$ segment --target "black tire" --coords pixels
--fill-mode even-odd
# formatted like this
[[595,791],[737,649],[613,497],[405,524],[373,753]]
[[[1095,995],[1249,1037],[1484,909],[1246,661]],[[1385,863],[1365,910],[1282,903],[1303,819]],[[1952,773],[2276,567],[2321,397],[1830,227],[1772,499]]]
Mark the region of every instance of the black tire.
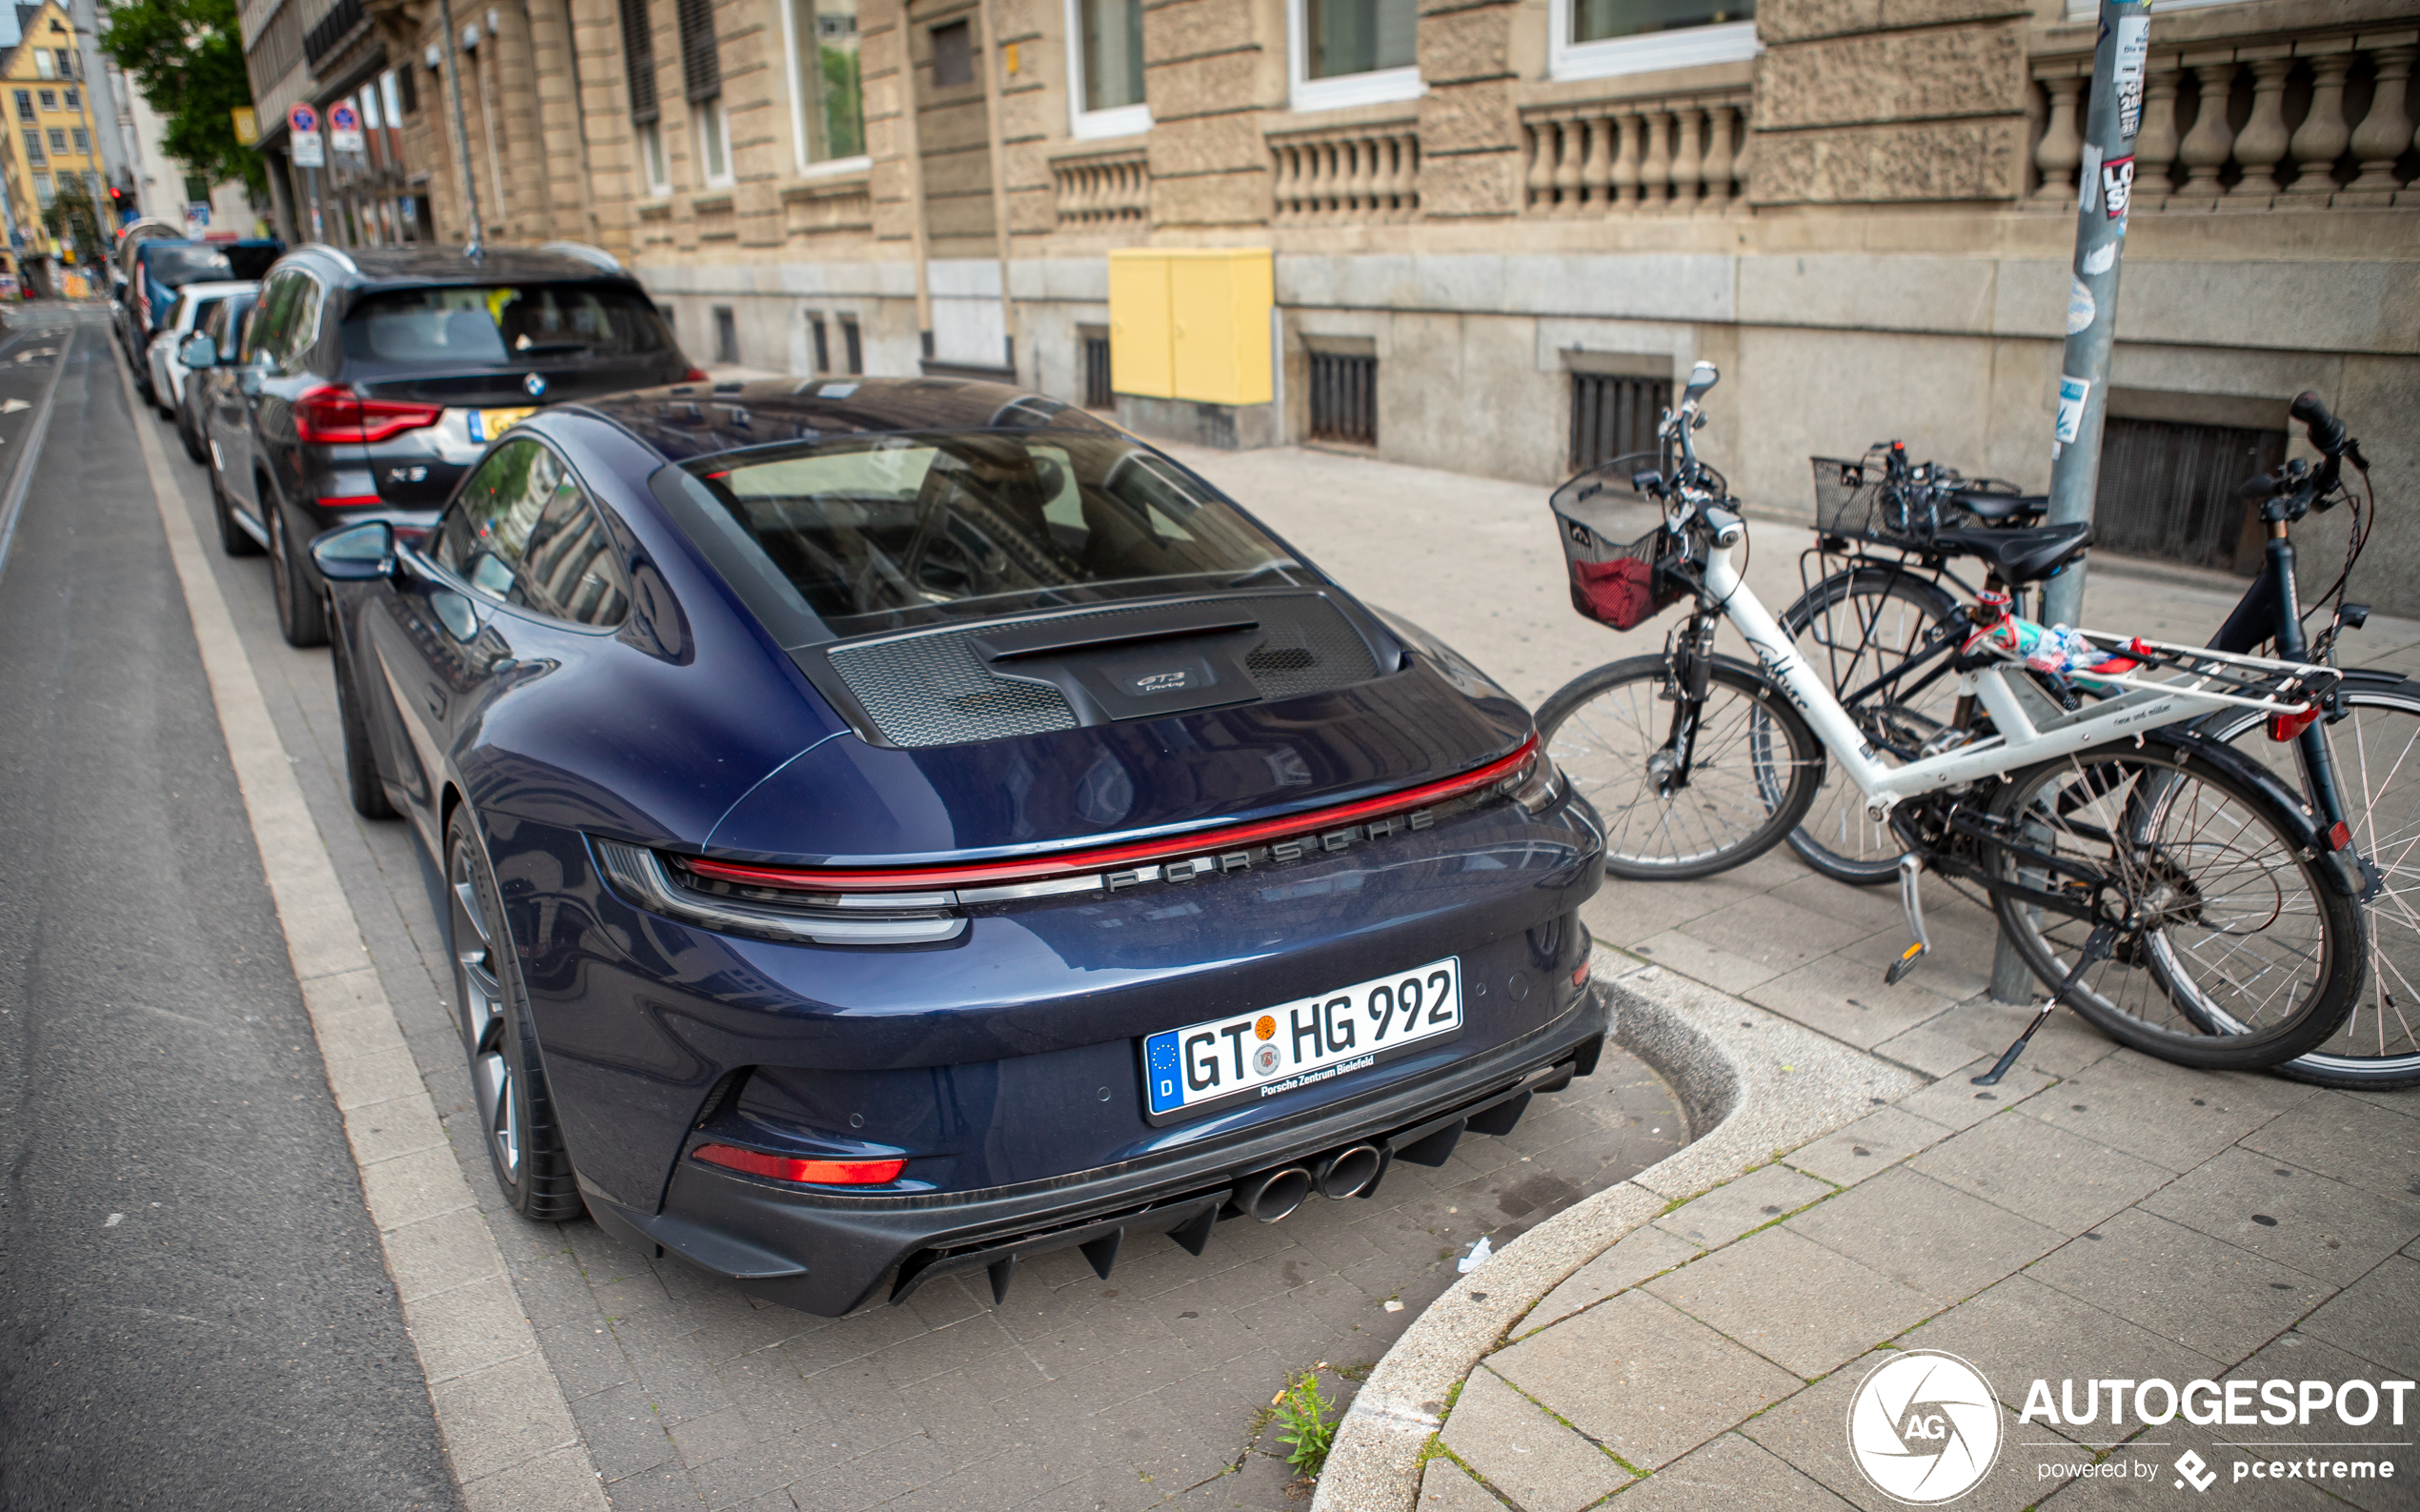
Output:
[[[1682,880],[1709,876],[1744,863],[1779,843],[1803,818],[1822,783],[1825,754],[1803,718],[1757,670],[1730,657],[1710,657],[1708,693],[1688,783],[1672,793],[1660,793],[1648,774],[1647,760],[1669,744],[1672,703],[1660,696],[1668,679],[1668,658],[1660,655],[1626,659],[1584,673],[1546,700],[1536,716],[1542,741],[1576,791],[1592,801],[1605,824],[1607,872],[1629,879]],[[1650,836],[1673,839],[1681,854],[1658,855],[1646,846]],[[1738,811],[1724,818],[1720,804]]]
[[555,1119],[523,984],[495,879],[467,806],[455,810],[447,830],[447,893],[457,1018],[468,1054],[478,1126],[499,1190],[512,1210],[532,1220],[553,1222],[578,1218],[586,1210]]
[[397,817],[380,776],[367,728],[366,714],[342,635],[332,636],[332,661],[340,718],[349,799],[355,813],[375,821]]
[[[1856,693],[1943,634],[1956,612],[1956,600],[1926,577],[1863,566],[1834,575],[1818,583],[1781,614],[1779,623],[1812,667],[1841,696]],[[1886,823],[1870,818],[1864,796],[1844,773],[1829,767],[1806,818],[1787,836],[1790,848],[1813,870],[1849,885],[1876,885],[1896,879],[1898,858],[1906,848]],[[1903,697],[1887,687],[1845,707],[1868,741],[1903,761],[1913,760],[1924,738],[1947,726],[1957,698],[1955,676],[1933,675],[1940,657],[1917,674],[1932,680]]]
[[[2366,955],[2361,909],[2343,888],[2336,859],[2309,851],[2300,816],[2270,789],[2238,773],[2213,744],[2157,730],[2138,745],[2125,740],[2020,771],[2001,785],[1989,804],[1993,816],[2024,824],[2034,847],[2131,879],[2150,909],[2167,919],[2120,943],[2116,956],[2087,970],[2069,1005],[2120,1043],[2179,1064],[2213,1070],[2264,1070],[2307,1053],[2329,1038],[2352,1007]],[[2045,984],[2060,983],[2092,928],[2087,920],[2045,912],[1995,887],[1994,904],[2004,933]],[[1996,851],[1990,864],[2000,880],[2028,879],[2014,857]]]
[[326,644],[326,621],[321,586],[302,549],[294,542],[284,508],[272,497],[262,498],[262,516],[268,527],[272,588],[280,629],[287,643],[300,649]]
[[[2367,908],[2368,946],[2364,978],[2349,1016],[2329,1038],[2310,1052],[2272,1068],[2279,1075],[2327,1087],[2392,1091],[2420,1085],[2420,682],[2352,675],[2341,695],[2350,712],[2343,721],[2320,727],[2327,732],[2355,850],[2379,869],[2383,891]],[[2289,783],[2302,781],[2292,744],[2269,741],[2260,712],[2231,712],[2198,724],[2195,731],[2268,766]]]
[[232,507],[214,470],[211,473],[211,495],[222,553],[231,557],[248,557],[259,555],[263,551],[261,544],[240,526],[234,517]]
[[179,438],[189,458],[206,468],[210,466],[209,453],[192,419],[190,406],[180,405],[175,413],[176,427]]

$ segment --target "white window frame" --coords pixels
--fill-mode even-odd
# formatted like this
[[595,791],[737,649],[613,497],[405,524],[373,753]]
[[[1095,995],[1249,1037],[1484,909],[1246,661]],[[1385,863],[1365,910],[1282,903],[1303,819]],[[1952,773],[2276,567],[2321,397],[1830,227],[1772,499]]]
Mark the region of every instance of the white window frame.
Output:
[[1581,43],[1570,42],[1574,24],[1573,0],[1549,0],[1549,76],[1555,80],[1602,78],[1753,59],[1763,50],[1753,20],[1697,27]]
[[1324,111],[1414,99],[1427,91],[1416,64],[1322,79],[1307,77],[1307,0],[1287,0],[1289,106],[1296,111]]
[[1093,110],[1086,104],[1081,19],[1079,0],[1065,0],[1065,15],[1068,61],[1070,132],[1076,139],[1100,139],[1141,133],[1153,125],[1147,100],[1128,106]]
[[[732,156],[728,113],[722,96],[718,95],[690,103],[690,112],[694,125],[693,135],[697,155],[696,165],[700,189],[707,190],[730,188],[736,184],[736,171]],[[714,145],[719,146],[723,168],[720,174],[712,173],[709,166],[713,156],[708,151],[708,131],[716,133]]]
[[[633,128],[641,177],[651,196],[659,198],[672,194],[669,158],[663,147],[661,111],[654,121],[635,122]],[[649,151],[650,132],[655,151]]]
[[[809,178],[849,173],[871,169],[870,153],[813,162],[805,155],[810,137],[805,119],[805,98],[798,82],[799,60],[794,0],[782,0],[778,7],[781,15],[786,57],[790,71],[787,85],[791,102],[795,165],[800,176]],[[864,110],[862,57],[860,52],[860,111]]]

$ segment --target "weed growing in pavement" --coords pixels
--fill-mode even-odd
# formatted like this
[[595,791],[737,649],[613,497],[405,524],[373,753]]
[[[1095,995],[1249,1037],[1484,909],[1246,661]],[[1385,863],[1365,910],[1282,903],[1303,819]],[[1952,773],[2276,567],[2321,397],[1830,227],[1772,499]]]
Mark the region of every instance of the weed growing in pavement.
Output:
[[1333,1444],[1337,1424],[1327,1420],[1335,1408],[1319,1390],[1316,1368],[1292,1378],[1271,1403],[1281,1430],[1278,1439],[1292,1447],[1286,1461],[1299,1476],[1314,1477],[1320,1473]]

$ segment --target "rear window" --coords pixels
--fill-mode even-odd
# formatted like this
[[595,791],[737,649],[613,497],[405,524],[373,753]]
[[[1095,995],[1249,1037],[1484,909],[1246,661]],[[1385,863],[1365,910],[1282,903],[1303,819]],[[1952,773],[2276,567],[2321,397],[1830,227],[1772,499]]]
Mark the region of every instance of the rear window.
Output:
[[172,288],[198,281],[230,279],[235,276],[229,254],[215,248],[205,246],[147,247],[140,256],[150,282]]
[[535,362],[551,358],[632,357],[666,353],[673,344],[652,304],[638,292],[615,286],[534,285],[434,288],[383,292],[367,296],[349,310],[342,326],[342,346],[347,357],[373,363],[473,366]]
[[838,635],[862,633],[951,611],[1002,614],[1037,603],[1169,591],[1314,580],[1280,546],[1190,474],[1125,436],[1099,431],[1042,429],[887,434],[701,457],[670,471],[716,532],[783,583]]

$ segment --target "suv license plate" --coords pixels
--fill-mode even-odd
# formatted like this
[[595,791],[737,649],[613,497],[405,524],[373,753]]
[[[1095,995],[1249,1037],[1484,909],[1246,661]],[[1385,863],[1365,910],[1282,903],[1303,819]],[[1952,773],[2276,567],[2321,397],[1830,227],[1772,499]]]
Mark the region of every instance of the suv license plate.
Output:
[[1457,1036],[1463,1025],[1458,958],[1451,958],[1260,1011],[1211,1020],[1151,1035],[1143,1040],[1143,1072],[1147,1112],[1155,1122],[1239,1099],[1258,1099],[1364,1070],[1412,1045]]
[[484,445],[534,413],[534,407],[520,407],[475,410],[469,413],[469,433],[473,442]]

